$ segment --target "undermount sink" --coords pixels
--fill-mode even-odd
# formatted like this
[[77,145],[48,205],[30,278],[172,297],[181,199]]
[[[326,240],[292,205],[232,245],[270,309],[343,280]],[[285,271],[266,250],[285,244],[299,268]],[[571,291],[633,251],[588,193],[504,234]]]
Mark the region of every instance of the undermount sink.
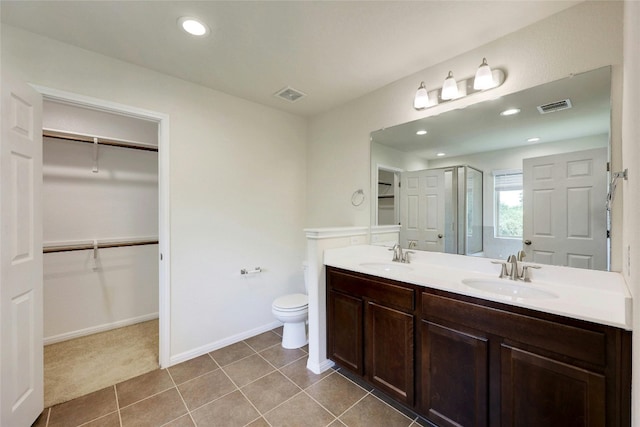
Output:
[[486,279],[463,279],[462,283],[472,288],[494,294],[516,298],[527,299],[548,299],[559,298],[555,293],[537,288],[533,285],[524,285],[510,282],[508,279],[498,279],[494,280]]
[[398,263],[373,262],[367,263],[361,263],[360,266],[371,269],[389,272],[406,272],[414,270],[409,266]]

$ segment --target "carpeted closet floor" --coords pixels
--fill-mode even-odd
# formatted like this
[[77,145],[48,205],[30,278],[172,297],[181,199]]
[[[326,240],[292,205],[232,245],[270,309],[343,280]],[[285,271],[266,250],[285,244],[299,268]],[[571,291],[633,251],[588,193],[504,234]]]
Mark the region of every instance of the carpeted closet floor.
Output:
[[47,407],[73,399],[154,370],[159,367],[158,356],[158,319],[45,346],[44,351],[44,405]]

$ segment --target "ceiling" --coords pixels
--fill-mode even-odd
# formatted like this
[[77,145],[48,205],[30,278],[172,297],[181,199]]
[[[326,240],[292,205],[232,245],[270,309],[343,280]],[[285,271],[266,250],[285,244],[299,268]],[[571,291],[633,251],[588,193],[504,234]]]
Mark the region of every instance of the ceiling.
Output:
[[[515,0],[507,1],[148,1],[21,1],[1,0],[1,22],[252,101],[303,116],[312,116],[359,97],[402,78],[508,34],[574,5],[580,1]],[[195,16],[206,22],[212,31],[206,38],[193,38],[178,28],[177,21],[181,16]],[[308,95],[292,103],[272,95],[288,85]]]

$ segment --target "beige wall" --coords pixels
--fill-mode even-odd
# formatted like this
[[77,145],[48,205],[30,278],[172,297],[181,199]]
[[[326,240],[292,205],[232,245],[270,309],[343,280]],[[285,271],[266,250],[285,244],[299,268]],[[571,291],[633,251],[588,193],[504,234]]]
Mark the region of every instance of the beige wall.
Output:
[[[171,252],[169,258],[171,269],[171,333],[170,350],[173,362],[195,356],[232,340],[274,325],[271,304],[274,298],[285,293],[303,290],[302,263],[305,251],[304,221],[307,120],[302,118],[253,103],[139,67],[3,25],[2,30],[2,73],[10,73],[34,84],[170,115],[170,222]],[[240,277],[240,269],[263,267],[266,272],[249,278]]]
[[[311,120],[308,150],[308,193],[315,195],[307,199],[307,226],[353,225],[370,225],[369,209],[356,209],[349,204],[351,193],[358,188],[370,188],[369,132],[483,100],[483,93],[419,113],[412,109],[412,99],[421,80],[429,89],[438,87],[450,69],[460,78],[471,77],[482,57],[486,57],[491,65],[506,70],[507,78],[505,84],[488,95],[507,94],[565,77],[571,74],[612,64],[612,167],[614,171],[629,169],[629,181],[623,183],[613,206],[612,269],[623,273],[634,297],[634,330],[640,331],[640,206],[640,178],[636,169],[640,159],[640,84],[638,79],[640,72],[640,1],[623,1],[585,2],[517,32],[389,85]],[[640,334],[635,333],[633,347],[633,388],[640,391]],[[634,425],[640,425],[640,396],[635,391],[633,402]],[[623,32],[624,38],[624,118],[623,113]]]
[[640,74],[640,52],[638,48],[640,44],[640,2],[634,1],[625,1],[624,39],[624,85],[622,127],[622,142],[623,162],[622,169],[627,168],[629,173],[629,180],[623,184],[624,204],[624,217],[623,222],[624,232],[623,245],[624,261],[624,273],[634,298],[633,323],[634,334],[633,343],[633,375],[632,390],[634,390],[632,402],[633,426],[640,426],[640,218],[638,214],[640,210],[640,177],[638,173],[638,167],[640,160],[640,109],[640,83],[637,78]]
[[[369,208],[355,208],[350,203],[351,193],[359,188],[370,189],[369,162],[369,135],[371,131],[443,112],[498,95],[510,93],[603,66],[612,65],[613,132],[612,139],[613,169],[620,169],[621,150],[620,133],[622,60],[622,34],[623,4],[619,2],[590,2],[580,4],[528,27],[440,64],[400,80],[347,104],[311,119],[308,152],[308,193],[314,196],[307,199],[307,225],[312,227],[343,225],[370,225]],[[421,80],[429,89],[438,87],[450,69],[460,78],[471,77],[484,56],[492,66],[505,70],[507,75],[504,85],[485,94],[478,94],[417,113],[412,107],[412,99]],[[621,211],[622,201],[620,197],[614,206],[613,253],[615,271],[621,268]],[[365,204],[369,204],[371,195],[369,189]]]

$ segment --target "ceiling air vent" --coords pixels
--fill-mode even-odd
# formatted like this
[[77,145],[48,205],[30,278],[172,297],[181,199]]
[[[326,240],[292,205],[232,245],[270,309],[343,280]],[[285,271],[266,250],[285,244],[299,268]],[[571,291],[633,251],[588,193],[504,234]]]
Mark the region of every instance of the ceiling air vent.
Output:
[[274,96],[281,98],[290,102],[294,102],[305,96],[305,94],[297,90],[290,87],[285,87],[279,91],[274,94]]
[[545,114],[572,108],[572,105],[570,99],[564,99],[566,100],[557,101],[538,106],[537,108],[540,114]]

